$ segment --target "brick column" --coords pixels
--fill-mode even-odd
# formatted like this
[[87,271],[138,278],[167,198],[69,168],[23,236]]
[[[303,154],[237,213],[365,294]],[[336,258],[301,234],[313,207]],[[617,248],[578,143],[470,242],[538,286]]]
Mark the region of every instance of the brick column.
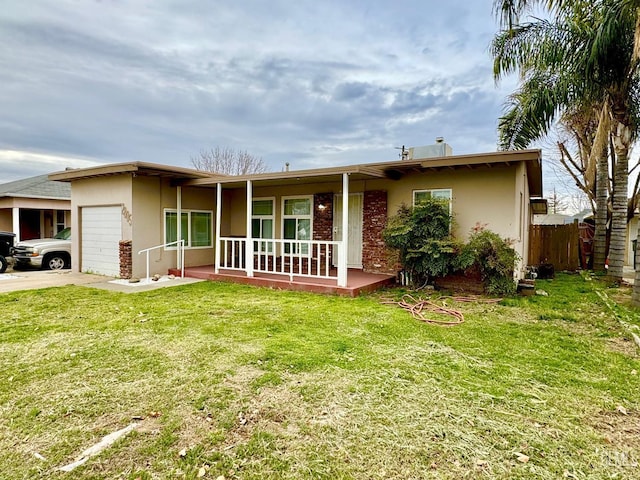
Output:
[[387,248],[382,237],[382,232],[386,226],[387,222],[387,192],[380,190],[364,192],[363,219],[363,241],[362,254],[363,270],[369,272],[395,273],[395,264],[390,256],[390,252]]
[[132,240],[121,240],[119,243],[119,266],[120,278],[125,279],[132,279]]
[[[321,240],[330,241],[333,237],[333,193],[320,193],[314,195],[313,230],[313,240]],[[325,208],[323,209],[318,208],[321,204]]]

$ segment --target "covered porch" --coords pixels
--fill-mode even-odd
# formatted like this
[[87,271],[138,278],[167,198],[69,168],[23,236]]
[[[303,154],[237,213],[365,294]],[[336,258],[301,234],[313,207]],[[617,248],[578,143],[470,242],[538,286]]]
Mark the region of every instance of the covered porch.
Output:
[[[386,193],[377,191],[375,195],[384,195],[384,210],[374,215],[364,215],[371,195],[362,192],[364,180],[380,179],[385,174],[352,167],[343,167],[329,173],[324,170],[301,173],[258,174],[245,177],[194,179],[177,184],[175,218],[184,218],[190,206],[184,207],[184,192],[205,188],[213,192],[215,201],[211,217],[213,261],[204,267],[188,258],[185,264],[185,276],[234,281],[274,287],[356,295],[361,292],[375,289],[394,280],[394,274],[379,274],[380,268],[372,270],[362,257],[379,267],[383,266],[366,256],[374,247],[362,248],[368,243],[363,238],[363,229],[373,233],[378,238],[386,219]],[[185,230],[191,229],[195,224],[191,223],[175,222],[175,239],[185,238]],[[373,218],[378,222],[376,228],[368,228],[362,217]],[[184,255],[177,251],[177,271],[181,270]],[[357,182],[359,187],[355,194],[352,190],[352,182]],[[384,249],[379,242],[375,242],[375,251]],[[192,242],[195,235],[188,231],[186,235]],[[189,239],[185,251],[189,254]]]

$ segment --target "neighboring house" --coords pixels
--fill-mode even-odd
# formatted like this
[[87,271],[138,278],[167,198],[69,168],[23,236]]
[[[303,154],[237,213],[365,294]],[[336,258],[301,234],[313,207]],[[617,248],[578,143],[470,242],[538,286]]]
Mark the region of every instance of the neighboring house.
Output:
[[534,214],[532,224],[535,225],[562,225],[566,224],[573,223],[573,220],[571,216],[562,214]]
[[11,182],[0,184],[0,231],[8,231],[16,234],[15,242],[37,238],[51,237],[63,229],[70,225],[71,195],[71,189],[69,183],[49,180],[47,175],[42,175]]
[[559,225],[572,224],[575,222],[582,223],[591,219],[593,219],[593,212],[591,208],[585,209],[573,215],[559,214],[553,214],[549,213],[545,214],[534,214],[532,225]]
[[[283,275],[293,281],[302,276],[335,280],[338,286],[347,284],[347,269],[395,273],[397,265],[385,246],[381,235],[388,218],[397,213],[399,207],[428,196],[449,199],[455,223],[453,234],[464,240],[478,223],[513,241],[513,246],[527,265],[528,232],[532,217],[531,198],[542,196],[541,152],[537,149],[507,152],[411,159],[327,168],[236,176],[215,175],[193,170],[139,162],[116,164],[61,172],[50,175],[51,180],[71,182],[73,240],[71,269],[124,277],[144,277],[146,269],[145,256],[137,254],[141,250],[160,245],[150,253],[151,273],[165,273],[181,261],[175,246],[161,246],[180,237],[185,238],[184,266],[210,265],[217,273],[232,270],[250,277],[261,274]],[[347,242],[341,239],[346,230]]]

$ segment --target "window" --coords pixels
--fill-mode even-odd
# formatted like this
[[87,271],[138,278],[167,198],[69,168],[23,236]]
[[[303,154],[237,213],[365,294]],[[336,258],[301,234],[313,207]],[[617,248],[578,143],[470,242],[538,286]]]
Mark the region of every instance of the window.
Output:
[[[283,197],[282,217],[283,219],[283,239],[298,240],[311,240],[312,236],[312,196],[305,196],[303,197]],[[285,254],[291,253],[302,255],[309,255],[309,244],[285,244]]]
[[65,211],[61,210],[57,210],[56,213],[56,233],[58,233],[65,229],[66,225],[65,218]]
[[430,190],[413,190],[413,205],[416,206],[421,202],[425,200],[432,199],[440,199],[447,202],[449,206],[449,210],[451,214],[452,202],[452,189],[434,189]]
[[[273,239],[274,209],[274,199],[270,198],[255,198],[252,202],[252,238],[269,239]],[[254,242],[254,252],[272,252],[273,246],[272,242]]]
[[[181,215],[181,225],[182,237],[185,241],[185,248],[203,248],[212,246],[212,212],[208,211],[182,210]],[[165,209],[165,242],[169,243],[177,241],[177,210]],[[170,248],[176,248],[176,246],[171,246]]]

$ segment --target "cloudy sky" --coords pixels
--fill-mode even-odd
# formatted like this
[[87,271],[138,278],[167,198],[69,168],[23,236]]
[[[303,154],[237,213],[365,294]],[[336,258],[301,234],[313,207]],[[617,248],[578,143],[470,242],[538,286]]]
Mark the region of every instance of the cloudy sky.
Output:
[[245,150],[264,159],[272,170],[282,170],[286,161],[295,169],[398,159],[397,147],[427,145],[442,135],[458,155],[496,150],[496,125],[505,97],[514,86],[513,80],[496,87],[492,77],[488,45],[497,28],[490,0],[361,0],[268,0],[4,0],[0,14],[0,183],[66,168],[136,160],[188,167],[197,152],[217,146]]

